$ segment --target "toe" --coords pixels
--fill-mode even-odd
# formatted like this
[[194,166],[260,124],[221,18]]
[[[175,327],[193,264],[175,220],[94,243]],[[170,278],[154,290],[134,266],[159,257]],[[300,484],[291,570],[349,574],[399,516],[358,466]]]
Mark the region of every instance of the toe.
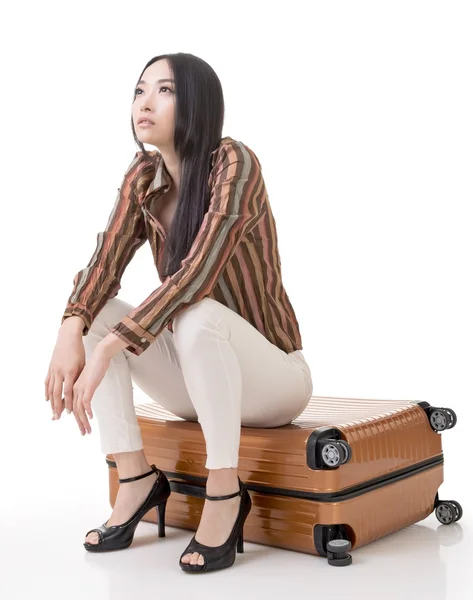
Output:
[[198,563],[199,553],[195,552],[194,552],[191,557],[191,564],[196,565]]
[[90,544],[97,544],[98,542],[98,534],[97,532],[93,532],[86,537],[85,541]]
[[182,557],[181,562],[185,564],[189,564],[190,562],[191,554],[188,553]]
[[201,555],[199,555],[198,562],[197,564],[201,566],[205,565],[204,564],[204,557]]

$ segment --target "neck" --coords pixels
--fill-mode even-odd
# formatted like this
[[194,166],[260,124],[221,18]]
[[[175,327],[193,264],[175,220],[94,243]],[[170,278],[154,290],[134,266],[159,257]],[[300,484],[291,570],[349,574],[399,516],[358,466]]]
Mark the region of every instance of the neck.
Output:
[[180,181],[179,177],[180,161],[177,155],[174,150],[170,150],[166,149],[159,150],[163,158],[164,166],[166,170],[170,176],[172,180],[172,185],[177,191],[179,188]]

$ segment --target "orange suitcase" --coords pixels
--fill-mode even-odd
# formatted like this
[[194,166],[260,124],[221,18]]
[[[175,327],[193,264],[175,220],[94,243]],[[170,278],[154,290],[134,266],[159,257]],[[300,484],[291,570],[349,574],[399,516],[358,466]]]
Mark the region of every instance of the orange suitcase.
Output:
[[[424,519],[435,510],[439,522],[449,525],[462,517],[461,505],[453,500],[439,501],[438,490],[443,481],[443,455],[440,433],[455,426],[456,416],[452,409],[431,406],[426,402],[313,396],[305,411],[289,425],[275,428],[241,428],[238,475],[247,485],[253,505],[244,527],[244,540],[327,557],[330,564],[337,566],[351,564],[349,551]],[[199,423],[182,420],[153,403],[135,406],[142,434],[146,458],[165,472],[170,482],[172,492],[166,507],[166,525],[195,531],[199,523],[204,500],[207,472],[205,442]],[[118,475],[112,454],[106,456],[109,469],[110,501],[113,508],[118,489]],[[153,509],[142,520],[157,522],[157,515]]]

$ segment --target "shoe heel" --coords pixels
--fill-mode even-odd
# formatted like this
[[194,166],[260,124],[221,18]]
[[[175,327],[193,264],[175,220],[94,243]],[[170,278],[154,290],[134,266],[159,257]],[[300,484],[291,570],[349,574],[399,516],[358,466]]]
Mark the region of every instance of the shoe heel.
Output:
[[237,541],[237,553],[242,553],[244,552],[243,539],[243,533],[241,533]]
[[165,537],[165,514],[167,499],[166,501],[160,504],[156,507],[157,516],[158,518],[158,537]]

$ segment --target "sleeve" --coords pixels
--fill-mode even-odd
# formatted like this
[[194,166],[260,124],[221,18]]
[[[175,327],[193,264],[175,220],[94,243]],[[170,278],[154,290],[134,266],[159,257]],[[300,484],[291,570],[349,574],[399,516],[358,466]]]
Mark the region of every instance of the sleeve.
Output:
[[136,198],[136,180],[147,162],[140,150],[135,155],[124,176],[105,229],[97,234],[97,241],[95,250],[86,267],[76,274],[73,281],[73,289],[67,301],[66,307],[61,320],[61,326],[65,319],[73,315],[81,317],[84,321],[83,336],[87,335],[93,321],[108,300],[116,296],[121,286],[121,278],[125,269],[138,249],[147,240],[144,216]]
[[210,187],[210,203],[201,225],[187,256],[182,260],[180,269],[170,276],[138,306],[120,321],[111,331],[129,344],[126,349],[139,356],[155,339],[174,317],[209,294],[240,242],[258,221],[262,214],[265,197],[265,189],[259,161],[254,153],[242,143],[233,140],[219,148],[216,162],[209,177]]

